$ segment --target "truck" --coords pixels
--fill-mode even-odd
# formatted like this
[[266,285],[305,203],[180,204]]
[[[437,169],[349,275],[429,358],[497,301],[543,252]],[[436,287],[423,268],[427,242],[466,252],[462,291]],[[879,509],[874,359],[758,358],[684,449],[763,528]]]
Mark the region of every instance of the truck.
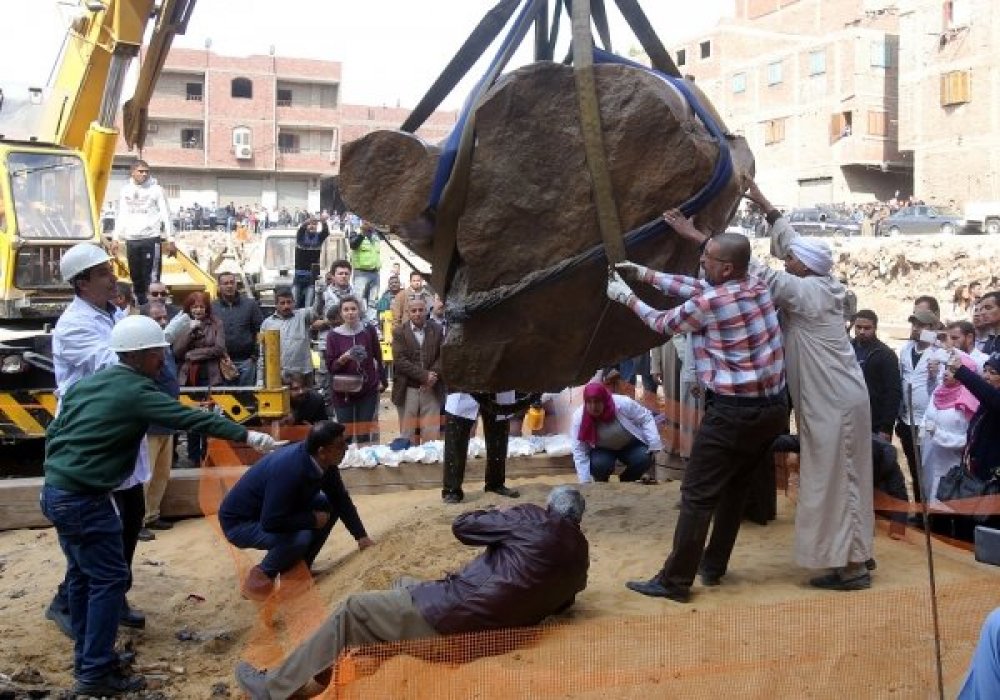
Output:
[[982,233],[995,234],[1000,233],[1000,201],[967,202],[963,210],[962,231],[970,233]]

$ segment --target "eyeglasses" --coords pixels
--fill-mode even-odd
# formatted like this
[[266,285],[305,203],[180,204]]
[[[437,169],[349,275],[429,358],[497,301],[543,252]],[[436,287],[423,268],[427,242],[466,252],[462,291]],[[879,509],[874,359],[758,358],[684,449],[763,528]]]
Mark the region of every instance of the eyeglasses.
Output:
[[166,297],[168,293],[165,291],[149,291],[147,295],[157,297],[163,296],[161,297]]

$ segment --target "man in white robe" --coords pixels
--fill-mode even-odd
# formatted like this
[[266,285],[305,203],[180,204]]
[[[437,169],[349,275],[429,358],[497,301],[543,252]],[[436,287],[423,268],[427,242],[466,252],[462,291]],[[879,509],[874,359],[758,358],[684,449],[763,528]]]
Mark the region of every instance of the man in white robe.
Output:
[[768,212],[772,255],[785,261],[785,272],[761,266],[754,272],[767,283],[778,311],[784,336],[788,384],[801,443],[800,482],[796,516],[796,562],[810,569],[830,568],[831,573],[811,579],[812,586],[836,590],[856,590],[871,587],[871,577],[864,563],[872,557],[874,527],[870,405],[866,385],[842,321],[845,288],[831,273],[833,261],[829,246],[822,241],[800,237],[754,184],[746,195]]

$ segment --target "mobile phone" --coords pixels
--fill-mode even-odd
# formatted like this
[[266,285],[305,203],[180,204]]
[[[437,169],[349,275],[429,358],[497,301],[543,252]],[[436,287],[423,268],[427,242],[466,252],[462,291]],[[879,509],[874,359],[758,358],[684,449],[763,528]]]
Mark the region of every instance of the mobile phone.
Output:
[[918,339],[920,342],[935,345],[939,344],[938,341],[938,336],[936,332],[932,330],[921,330]]

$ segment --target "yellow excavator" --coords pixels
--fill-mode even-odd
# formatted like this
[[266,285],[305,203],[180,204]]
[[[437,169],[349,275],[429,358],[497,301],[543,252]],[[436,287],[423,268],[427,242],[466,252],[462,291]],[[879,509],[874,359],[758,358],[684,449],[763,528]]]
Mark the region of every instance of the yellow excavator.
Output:
[[[174,37],[185,32],[196,0],[79,0],[75,18],[71,21],[54,74],[47,88],[0,89],[0,444],[41,437],[55,410],[50,328],[72,299],[72,290],[59,276],[59,260],[65,251],[84,240],[101,244],[99,209],[104,200],[120,132],[130,148],[141,149],[145,139],[148,103]],[[177,300],[193,290],[215,291],[215,280],[181,251],[163,260],[164,278],[176,282],[171,290]],[[126,75],[139,54],[148,28],[150,32],[133,97],[122,106],[122,130],[116,124]],[[246,397],[219,397],[225,410],[241,421],[259,412],[252,390]],[[263,400],[278,415],[286,406],[279,393]],[[125,262],[118,259],[118,273],[127,277]]]

